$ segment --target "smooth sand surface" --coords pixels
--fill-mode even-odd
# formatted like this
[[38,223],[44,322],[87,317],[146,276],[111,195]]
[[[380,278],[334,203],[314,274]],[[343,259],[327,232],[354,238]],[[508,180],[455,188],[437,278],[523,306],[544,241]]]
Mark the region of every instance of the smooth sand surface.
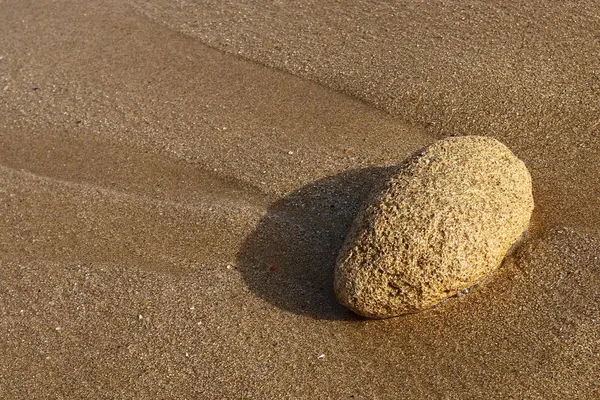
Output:
[[[600,30],[600,6],[596,1],[498,3],[494,1],[406,1],[390,4],[371,1],[313,1],[294,6],[285,2],[117,0],[101,2],[0,0],[0,399],[304,398],[503,399],[600,399]],[[502,141],[528,166],[533,178],[536,209],[528,237],[493,275],[467,295],[452,299],[429,311],[384,321],[363,321],[336,303],[332,288],[333,263],[354,215],[372,186],[390,174],[390,167],[440,137],[467,134],[490,135]]]

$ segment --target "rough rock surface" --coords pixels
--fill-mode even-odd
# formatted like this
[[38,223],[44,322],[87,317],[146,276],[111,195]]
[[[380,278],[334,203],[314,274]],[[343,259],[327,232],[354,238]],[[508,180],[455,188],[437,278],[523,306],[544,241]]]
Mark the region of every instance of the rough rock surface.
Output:
[[527,228],[534,205],[531,178],[526,166],[504,145],[493,138],[474,136],[448,138],[438,141],[411,158],[368,200],[356,219],[337,260],[334,287],[338,300],[358,314],[372,318],[385,318],[426,309],[475,284],[500,265],[507,252]]

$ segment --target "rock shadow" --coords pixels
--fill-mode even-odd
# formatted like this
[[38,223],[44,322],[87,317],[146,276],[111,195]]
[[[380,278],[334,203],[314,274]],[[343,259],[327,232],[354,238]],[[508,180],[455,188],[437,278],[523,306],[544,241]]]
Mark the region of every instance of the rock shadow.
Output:
[[237,256],[237,264],[249,288],[260,297],[284,310],[321,319],[338,320],[360,318],[337,303],[333,290],[333,272],[336,258],[356,214],[374,187],[382,184],[399,167],[373,167],[349,171],[324,178],[303,187],[271,205],[266,216],[259,222],[256,228],[245,240]]

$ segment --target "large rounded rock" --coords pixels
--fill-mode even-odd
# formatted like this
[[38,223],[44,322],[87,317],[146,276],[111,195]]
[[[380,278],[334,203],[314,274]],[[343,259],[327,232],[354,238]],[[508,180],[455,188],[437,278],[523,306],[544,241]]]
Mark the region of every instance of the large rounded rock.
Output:
[[507,252],[527,228],[534,205],[531,178],[526,166],[505,146],[496,140],[488,137],[466,136],[440,140],[411,158],[371,197],[357,217],[341,251],[336,265],[334,287],[337,298],[341,303],[360,315],[373,318],[386,318],[425,309],[477,283],[487,274],[499,266]]

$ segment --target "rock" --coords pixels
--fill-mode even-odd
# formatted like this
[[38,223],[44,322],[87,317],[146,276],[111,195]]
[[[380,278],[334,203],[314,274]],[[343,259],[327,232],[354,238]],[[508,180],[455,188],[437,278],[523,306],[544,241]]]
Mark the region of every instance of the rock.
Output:
[[499,266],[508,251],[527,228],[534,205],[531,178],[526,166],[505,146],[496,140],[488,137],[466,136],[440,140],[409,159],[380,189],[373,193],[357,217],[340,253],[335,267],[334,290],[339,301],[358,314],[372,318],[385,318],[423,310],[469,288]]

